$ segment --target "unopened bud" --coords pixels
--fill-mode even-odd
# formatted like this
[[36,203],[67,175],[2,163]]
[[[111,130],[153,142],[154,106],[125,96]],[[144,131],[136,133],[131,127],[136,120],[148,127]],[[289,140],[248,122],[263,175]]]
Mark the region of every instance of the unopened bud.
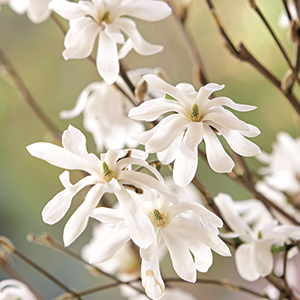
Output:
[[252,9],[256,10],[257,8],[255,1],[256,0],[248,0],[249,3]]
[[292,70],[290,68],[285,74],[282,79],[281,84],[281,90],[285,92],[286,94],[290,93],[290,92],[295,80],[295,76]]
[[11,241],[5,237],[4,236],[0,236],[0,244],[5,251],[9,253],[13,253],[15,251],[15,247]]
[[189,7],[192,1],[190,0],[181,0],[179,6],[179,16],[183,24],[184,22],[185,24],[186,19],[187,19]]
[[147,94],[148,88],[147,82],[146,82],[144,78],[141,78],[136,87],[134,91],[135,97],[140,101],[138,102],[143,102],[144,100],[145,95]]
[[296,44],[300,44],[300,32],[299,32],[300,30],[298,21],[296,21],[292,19],[290,24],[291,30],[291,37],[292,41],[296,43]]

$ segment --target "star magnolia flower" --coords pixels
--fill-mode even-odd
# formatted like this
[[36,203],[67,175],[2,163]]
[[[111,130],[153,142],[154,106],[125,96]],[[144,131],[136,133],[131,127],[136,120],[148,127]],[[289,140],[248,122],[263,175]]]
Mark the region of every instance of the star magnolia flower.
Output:
[[37,299],[27,286],[23,283],[17,280],[11,279],[7,279],[9,280],[4,280],[0,282],[0,300],[37,300]]
[[244,243],[237,248],[235,255],[236,266],[239,273],[242,278],[249,281],[255,281],[260,277],[264,277],[271,273],[273,269],[273,256],[271,249],[273,245],[282,246],[289,243],[290,239],[295,240],[300,240],[300,230],[299,226],[293,225],[278,225],[277,220],[268,221],[264,222],[260,222],[260,226],[254,226],[255,230],[251,229],[244,219],[240,216],[231,197],[228,195],[220,193],[214,200],[220,211],[224,219],[233,232],[226,234],[222,234],[222,236],[232,238],[239,237]]
[[190,84],[181,83],[174,87],[153,75],[143,76],[149,85],[167,94],[167,98],[159,98],[152,100],[146,101],[139,106],[130,110],[129,117],[137,120],[154,121],[162,114],[172,112],[177,112],[166,117],[157,125],[149,131],[132,135],[133,138],[145,146],[146,152],[153,153],[157,153],[159,160],[165,164],[171,163],[175,158],[173,174],[175,183],[180,186],[184,186],[191,182],[197,170],[198,154],[198,145],[203,139],[205,143],[208,162],[211,168],[217,172],[230,172],[234,166],[234,162],[228,155],[223,148],[215,133],[216,132],[224,137],[232,149],[237,153],[243,156],[254,156],[261,152],[258,146],[243,137],[253,137],[261,133],[257,128],[240,120],[229,111],[221,107],[224,105],[238,111],[250,111],[256,108],[254,106],[237,104],[230,99],[225,97],[219,97],[209,101],[208,97],[214,92],[223,88],[225,86],[212,83],[208,84],[200,89],[198,94]]
[[139,144],[130,137],[129,134],[135,131],[140,132],[144,130],[144,127],[142,123],[128,118],[128,112],[133,105],[128,100],[121,92],[112,85],[108,85],[104,82],[95,82],[88,85],[81,93],[73,110],[63,111],[60,113],[60,117],[66,119],[74,118],[83,112],[83,124],[86,130],[92,133],[97,147],[97,151],[101,152],[104,148],[109,149],[121,149],[126,145],[131,148],[136,148]]
[[[158,21],[168,17],[171,13],[171,9],[165,2],[150,0],[102,0],[80,1],[76,3],[63,0],[52,0],[49,7],[66,19],[70,20],[70,29],[67,34],[65,40],[65,45],[66,49],[63,53],[64,59],[77,58],[86,58],[91,54],[96,37],[99,36],[99,41],[97,57],[97,68],[99,73],[107,84],[112,84],[117,80],[119,72],[119,64],[118,60],[123,58],[133,49],[141,55],[151,55],[162,51],[162,46],[150,44],[143,39],[136,27],[135,22],[126,16],[133,17],[148,21]],[[123,46],[118,54],[117,44],[123,44]],[[121,31],[125,33],[128,37],[127,41],[124,43],[124,37]]]
[[11,8],[12,10],[21,15],[27,12],[28,18],[34,23],[40,23],[44,21],[50,16],[51,12],[52,11],[48,8],[49,2],[52,0],[0,0],[0,4],[8,4]]
[[[168,199],[162,196],[153,202],[148,202],[140,201],[138,202],[143,211],[152,225],[156,239],[150,246],[141,248],[142,265],[141,269],[142,283],[148,296],[153,299],[160,299],[163,295],[164,285],[159,268],[159,250],[164,243],[170,252],[174,269],[182,279],[192,282],[196,282],[196,270],[206,272],[212,263],[212,256],[211,249],[224,256],[230,256],[230,251],[223,241],[218,236],[218,227],[222,227],[222,221],[215,215],[200,204],[187,201],[180,201],[180,207],[172,205]],[[112,258],[124,245],[130,239],[131,233],[131,229],[127,227],[124,221],[125,216],[121,210],[112,209],[100,207],[94,210],[91,216],[102,222],[110,224],[114,226],[113,233],[106,236],[103,235],[100,243],[95,246],[90,258],[90,263],[103,262]],[[194,220],[181,217],[180,214],[187,211],[192,211],[201,221],[195,222]],[[209,223],[210,227],[205,226],[204,223]]]
[[277,135],[277,140],[272,146],[273,150],[271,154],[263,153],[257,157],[260,161],[270,166],[261,168],[260,173],[266,175],[264,179],[270,186],[274,186],[277,189],[288,193],[292,195],[300,192],[300,183],[299,179],[300,175],[300,158],[299,154],[300,150],[300,138],[294,139],[286,132],[279,132]]
[[[27,149],[31,155],[44,160],[54,165],[65,169],[74,170],[82,170],[90,174],[79,181],[74,185],[70,184],[69,172],[65,171],[60,175],[60,179],[65,189],[56,195],[45,207],[42,213],[44,222],[51,224],[58,222],[67,212],[71,204],[72,198],[82,189],[86,186],[92,186],[84,201],[71,217],[64,228],[64,242],[66,246],[70,245],[83,231],[87,224],[90,214],[97,205],[104,193],[114,193],[118,199],[122,210],[124,213],[126,226],[130,228],[132,240],[141,247],[145,247],[152,243],[154,238],[154,231],[149,220],[145,219],[144,214],[138,207],[134,199],[131,197],[126,188],[135,190],[138,193],[143,193],[147,190],[154,189],[170,198],[177,203],[177,199],[166,191],[163,185],[163,179],[157,170],[149,165],[145,160],[148,156],[145,152],[138,150],[109,150],[106,154],[102,154],[100,159],[93,154],[89,154],[86,149],[86,140],[84,135],[76,128],[69,126],[68,130],[64,131],[62,139],[63,148],[49,143],[37,143],[27,146]],[[152,172],[159,180],[157,180],[153,177],[144,173],[128,170],[132,164],[143,166]]]

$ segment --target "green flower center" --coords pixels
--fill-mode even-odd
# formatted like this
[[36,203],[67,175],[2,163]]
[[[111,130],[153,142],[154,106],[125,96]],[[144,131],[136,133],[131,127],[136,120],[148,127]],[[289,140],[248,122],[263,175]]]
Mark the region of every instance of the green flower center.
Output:
[[101,21],[104,21],[105,22],[109,20],[109,18],[110,12],[108,11],[106,11],[103,16]]
[[109,167],[105,161],[104,161],[102,165],[103,167],[104,179],[107,183],[111,181],[114,177],[114,173]]
[[194,122],[200,122],[201,118],[201,116],[199,112],[199,108],[197,104],[194,104],[192,110],[191,117],[191,121]]
[[159,226],[163,226],[166,222],[165,217],[165,215],[158,210],[156,208],[153,212],[154,220],[155,225]]

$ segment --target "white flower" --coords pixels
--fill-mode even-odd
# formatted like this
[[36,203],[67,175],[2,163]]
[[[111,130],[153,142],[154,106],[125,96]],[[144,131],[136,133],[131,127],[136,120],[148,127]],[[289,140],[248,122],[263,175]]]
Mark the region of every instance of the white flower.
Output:
[[[164,243],[169,250],[175,272],[183,279],[192,282],[196,282],[196,270],[202,272],[206,272],[212,264],[212,256],[211,249],[224,256],[230,256],[230,251],[223,241],[218,236],[218,227],[222,227],[222,221],[215,215],[200,204],[187,201],[180,201],[180,207],[171,204],[167,198],[162,196],[153,202],[148,202],[139,201],[138,203],[150,221],[155,232],[155,241],[148,247],[142,247],[140,251],[142,262],[141,272],[142,276],[142,283],[148,296],[153,299],[159,299],[163,296],[164,284],[160,274],[159,265],[159,250]],[[91,263],[107,261],[117,253],[130,238],[131,233],[131,229],[127,227],[124,221],[125,216],[122,211],[100,207],[95,209],[91,215],[100,221],[113,225],[114,229],[112,234],[103,237],[101,242],[95,246],[90,258]],[[198,222],[179,216],[184,212],[189,212],[191,211],[199,218]],[[204,225],[210,223],[210,228]]]
[[211,168],[217,172],[231,172],[234,165],[233,161],[228,155],[223,148],[215,133],[216,132],[224,137],[232,149],[237,153],[243,156],[252,156],[257,155],[260,151],[259,147],[251,142],[244,138],[244,136],[251,137],[257,136],[260,132],[257,128],[242,121],[229,111],[221,107],[224,105],[238,111],[250,111],[256,108],[254,106],[237,104],[230,99],[225,97],[220,97],[209,100],[208,97],[214,92],[225,87],[212,83],[208,84],[201,88],[198,93],[195,90],[190,84],[182,83],[174,87],[153,75],[143,76],[150,86],[166,93],[167,98],[159,98],[142,103],[139,107],[131,109],[128,116],[137,120],[154,121],[162,114],[172,112],[177,112],[166,117],[156,126],[147,132],[134,134],[132,137],[145,146],[146,152],[153,153],[157,153],[159,160],[166,164],[172,162],[175,158],[173,174],[175,183],[181,186],[187,185],[193,178],[197,170],[198,154],[198,145],[203,139],[205,143],[208,162]]
[[[289,28],[290,24],[290,21],[285,10],[285,8],[280,14],[278,22],[280,27],[283,29],[285,29]],[[293,1],[289,1],[288,4],[288,8],[290,13],[293,20],[297,21],[298,19],[298,15],[296,7],[294,2]]]
[[[122,210],[124,213],[125,222],[131,232],[131,237],[136,244],[142,247],[145,247],[152,243],[154,238],[154,231],[150,221],[145,218],[144,214],[138,207],[135,201],[130,195],[126,188],[135,190],[139,193],[143,193],[153,188],[169,197],[176,202],[177,198],[167,193],[162,183],[163,179],[157,170],[149,165],[145,160],[148,156],[145,152],[138,150],[110,150],[105,154],[101,154],[101,159],[97,158],[94,154],[89,154],[86,149],[86,140],[84,135],[76,128],[69,126],[68,130],[64,131],[62,138],[63,148],[49,143],[37,143],[27,146],[27,149],[31,155],[44,160],[51,164],[65,169],[74,170],[82,170],[90,174],[79,181],[74,185],[70,184],[69,172],[65,171],[60,175],[60,179],[65,189],[56,195],[45,207],[42,213],[44,222],[51,224],[58,222],[67,212],[71,204],[72,198],[82,189],[86,186],[92,186],[86,196],[84,201],[71,217],[64,228],[64,242],[66,246],[70,245],[83,231],[87,224],[90,214],[97,205],[104,193],[114,193],[118,199]],[[151,176],[144,173],[132,171],[128,169],[132,164],[143,166],[152,172],[160,181]]]
[[128,136],[135,131],[140,132],[144,130],[144,125],[140,122],[128,118],[128,112],[133,106],[123,94],[112,85],[108,85],[104,82],[95,82],[90,84],[83,90],[78,98],[74,109],[67,111],[63,111],[60,113],[60,117],[66,119],[74,118],[83,112],[83,124],[86,130],[92,133],[94,139],[97,146],[97,151],[101,152],[104,149],[121,149],[126,145],[131,148],[137,147],[138,143]]
[[0,282],[0,300],[37,300],[37,299],[27,286],[23,283],[17,280],[11,279],[7,279],[9,280],[4,280]]
[[284,132],[279,132],[276,137],[277,141],[272,144],[273,150],[271,154],[263,153],[257,157],[260,161],[270,165],[267,167],[265,167],[260,170],[261,174],[267,175],[263,179],[271,186],[273,186],[277,189],[291,194],[300,193],[300,183],[299,179],[300,173],[300,158],[299,154],[300,150],[300,138],[293,139],[288,133]]
[[[91,54],[97,35],[99,39],[97,58],[97,68],[99,73],[107,84],[112,84],[117,80],[119,72],[119,59],[123,58],[133,49],[141,55],[151,55],[162,51],[163,47],[146,42],[137,30],[135,22],[126,16],[133,17],[148,21],[158,21],[163,19],[171,14],[171,8],[164,2],[152,0],[101,0],[81,1],[75,3],[64,0],[53,0],[48,6],[66,19],[70,20],[70,28],[65,38],[65,45],[66,49],[63,53],[64,59],[77,58],[86,58]],[[118,53],[117,44],[124,44]],[[129,37],[126,42],[122,33]]]
[[7,3],[11,8],[14,11],[18,14],[23,14],[27,11],[28,18],[34,23],[40,23],[44,21],[50,16],[51,12],[51,11],[48,7],[48,5],[51,0],[0,0],[0,4],[5,4]]
[[267,220],[264,222],[259,222],[260,226],[255,226],[255,231],[247,224],[239,214],[230,195],[220,193],[214,200],[220,211],[224,219],[233,232],[232,233],[224,234],[222,236],[231,238],[238,237],[244,243],[237,248],[235,255],[235,260],[237,269],[241,277],[246,280],[251,281],[257,280],[260,277],[264,277],[271,273],[273,269],[273,256],[271,249],[273,245],[282,246],[286,243],[288,244],[291,239],[296,240],[300,239],[300,227],[295,225],[278,225],[277,220]]

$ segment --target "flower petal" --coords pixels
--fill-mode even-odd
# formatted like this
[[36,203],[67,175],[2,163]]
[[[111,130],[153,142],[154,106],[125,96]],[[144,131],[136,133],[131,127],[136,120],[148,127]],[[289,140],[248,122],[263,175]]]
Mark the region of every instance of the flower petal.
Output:
[[113,84],[117,80],[119,73],[119,66],[118,51],[116,42],[111,39],[104,31],[100,31],[99,42],[97,54],[97,68],[100,75],[104,80],[108,84]]
[[202,140],[204,135],[203,124],[202,122],[190,122],[186,133],[186,144],[188,148],[192,151],[194,151],[196,147],[200,144]]
[[66,48],[63,52],[63,55],[66,60],[71,59],[77,59],[84,58],[88,57],[91,53],[94,46],[95,40],[101,29],[91,18],[87,17],[83,17],[83,18],[70,22],[70,28],[66,35],[65,39],[64,44]]
[[179,276],[183,279],[190,282],[196,282],[196,272],[194,263],[190,252],[184,241],[174,230],[168,223],[161,230],[162,235],[168,249],[170,253],[171,258],[174,269]]
[[52,0],[49,4],[49,9],[53,10],[64,18],[69,20],[72,19],[76,19],[85,16],[85,12],[80,4],[62,0]]
[[83,232],[87,225],[90,214],[97,205],[101,198],[103,194],[103,184],[97,184],[91,188],[89,192],[88,192],[84,201],[74,213],[66,224],[64,229],[63,238],[65,246],[66,247],[73,243],[76,238]]
[[156,98],[158,99],[150,100],[146,101],[137,107],[131,109],[129,112],[128,116],[133,119],[138,120],[144,120],[148,122],[151,122],[155,120],[162,114],[173,111],[180,112],[184,115],[184,111],[182,107],[175,101],[162,98]]
[[141,19],[147,21],[158,21],[163,19],[167,17],[172,13],[172,9],[165,3],[160,1],[135,1],[121,7],[118,13],[118,15],[124,15],[133,17]]
[[96,183],[94,178],[91,176],[86,177],[81,180],[74,185],[70,184],[69,172],[65,171],[59,177],[65,189],[57,194],[54,198],[47,203],[42,212],[42,217],[44,222],[51,225],[57,222],[65,215],[69,208],[71,204],[73,197],[82,189],[87,185],[91,185]]
[[146,215],[142,211],[138,206],[134,199],[131,196],[125,188],[122,188],[121,191],[115,193],[119,201],[122,212],[123,210],[124,220],[126,225],[128,229],[130,236],[136,245],[142,248],[147,248],[151,244],[152,244],[155,238],[155,234],[154,229],[152,224]]
[[204,139],[206,147],[206,153],[208,162],[210,166],[215,172],[222,173],[227,172],[231,172],[234,166],[234,162],[233,161],[228,154],[224,150],[222,145],[212,130],[213,129],[210,129],[208,125],[204,124]]

